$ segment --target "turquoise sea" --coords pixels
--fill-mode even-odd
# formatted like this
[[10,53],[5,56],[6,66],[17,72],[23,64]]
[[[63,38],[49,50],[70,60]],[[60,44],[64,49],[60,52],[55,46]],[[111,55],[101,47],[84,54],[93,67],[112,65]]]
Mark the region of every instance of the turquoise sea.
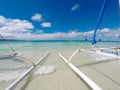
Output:
[[[43,54],[41,53],[51,52],[57,54],[55,53],[61,52],[65,53],[69,53],[69,51],[73,52],[78,49],[85,49],[89,50],[93,49],[91,47],[91,43],[90,41],[86,41],[72,40],[42,40],[38,41],[40,40],[36,41],[24,41],[10,40],[12,41],[7,41],[7,42],[15,51],[15,52],[24,57],[32,59],[39,59],[39,56]],[[12,53],[12,51],[7,45],[5,41],[0,41],[0,57],[5,56]],[[102,42],[98,42],[96,45],[96,46],[105,47],[118,47],[120,46],[120,42],[112,41],[100,41]],[[1,61],[6,61],[7,63],[7,59],[13,60],[12,59],[14,58],[6,58],[2,60],[1,58]],[[15,57],[14,59],[16,59]]]
[[[45,49],[54,49],[65,48],[69,47],[68,48],[72,47],[79,48],[77,47],[86,48],[90,48],[91,46],[91,41],[87,41],[71,40],[44,40],[28,41],[24,41],[20,40],[22,41],[12,40],[14,41],[10,40],[12,41],[7,41],[10,46],[14,49],[16,50],[14,51],[24,50],[22,51],[27,50],[31,50],[42,49],[40,50]],[[113,47],[120,46],[120,42],[118,41],[100,41],[102,42],[97,42],[96,46],[97,44],[97,46],[106,47]],[[5,41],[0,41],[0,50],[1,54],[3,52],[8,52],[6,51],[10,52],[11,51],[7,45]]]
[[[52,52],[56,53],[62,51],[64,52],[65,50],[65,53],[68,53],[67,50],[72,50],[74,51],[78,49],[85,49],[89,50],[93,49],[91,47],[91,41],[87,41],[75,40],[43,40],[29,41],[31,40],[27,41],[19,40],[20,41],[15,40],[11,40],[6,42],[13,48],[15,52],[24,56],[24,57],[28,57],[29,59],[29,55],[31,59],[34,59],[34,56],[37,60],[39,57],[38,53],[47,52]],[[0,41],[0,55],[2,58],[2,55],[7,55],[12,53],[12,51],[8,46],[5,41]],[[96,46],[105,47],[118,47],[120,46],[120,42],[114,41],[101,41],[102,42],[98,42],[96,45]],[[7,59],[11,59],[13,58],[9,58]],[[32,53],[32,55],[29,54]],[[4,61],[6,60],[1,60]]]

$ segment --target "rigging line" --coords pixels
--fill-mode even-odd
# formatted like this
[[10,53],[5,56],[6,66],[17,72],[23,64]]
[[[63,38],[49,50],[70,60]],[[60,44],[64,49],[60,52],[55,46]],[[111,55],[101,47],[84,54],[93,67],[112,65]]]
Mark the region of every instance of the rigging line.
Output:
[[20,55],[16,55],[16,57],[19,57],[23,59],[22,61],[23,61],[28,64],[30,63],[31,65],[35,65],[35,63],[31,60],[27,58],[25,58],[25,57]]
[[104,0],[103,3],[100,13],[99,17],[98,18],[97,24],[94,32],[93,38],[92,45],[95,44],[96,44],[96,37],[95,39],[97,31],[97,30],[99,26],[102,19],[102,18],[105,8],[107,1],[108,0]]
[[113,79],[115,78],[111,78],[111,77],[107,75],[103,72],[99,70],[93,66],[88,66],[90,67],[102,75],[110,80],[114,83],[120,86],[120,83],[115,80]]
[[0,36],[8,46],[12,51],[14,53],[14,57],[17,53],[15,51],[10,45],[7,41],[2,35],[0,32]]

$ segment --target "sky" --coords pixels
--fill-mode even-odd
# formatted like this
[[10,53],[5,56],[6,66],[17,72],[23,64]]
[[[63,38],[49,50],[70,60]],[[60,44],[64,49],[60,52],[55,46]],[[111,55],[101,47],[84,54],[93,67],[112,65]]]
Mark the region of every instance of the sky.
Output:
[[[69,40],[67,39],[73,40],[77,40],[86,39],[84,38],[92,39],[93,34],[94,30],[96,27],[97,22],[103,1],[104,0],[0,0],[0,32],[5,38],[12,39],[20,39],[25,40],[23,39],[42,40]],[[97,34],[97,38],[104,39],[117,40],[119,35],[120,35],[120,15],[119,0],[107,0],[107,2],[103,16],[102,20],[100,24],[99,29]]]

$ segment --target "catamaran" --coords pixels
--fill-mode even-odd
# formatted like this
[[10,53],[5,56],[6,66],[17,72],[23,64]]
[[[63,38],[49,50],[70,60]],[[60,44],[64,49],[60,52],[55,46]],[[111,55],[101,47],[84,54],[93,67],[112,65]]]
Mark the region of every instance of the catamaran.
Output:
[[71,63],[72,58],[78,53],[81,52],[85,52],[95,54],[97,53],[98,54],[109,56],[115,57],[116,58],[120,58],[120,47],[108,48],[103,48],[97,47],[95,46],[96,42],[96,34],[102,18],[103,14],[107,1],[108,0],[103,0],[103,3],[100,13],[98,20],[98,22],[96,28],[94,32],[94,34],[92,42],[92,46],[95,51],[88,51],[83,49],[79,49],[74,52],[69,58],[70,59],[66,59],[61,53],[58,53],[59,55],[70,68],[84,81],[92,90],[101,90],[103,89],[99,86],[87,76],[74,65]]
[[[94,32],[92,43],[92,45],[93,49],[97,52],[96,53],[104,55],[111,56],[116,58],[120,58],[120,47],[114,47],[106,48],[96,47],[95,44],[97,43],[96,40],[96,34],[101,21],[102,17],[104,13],[105,8],[107,3],[107,0],[104,0],[100,13],[97,24],[96,28]],[[120,0],[118,1],[120,2]],[[119,3],[119,4],[120,4],[120,3]]]

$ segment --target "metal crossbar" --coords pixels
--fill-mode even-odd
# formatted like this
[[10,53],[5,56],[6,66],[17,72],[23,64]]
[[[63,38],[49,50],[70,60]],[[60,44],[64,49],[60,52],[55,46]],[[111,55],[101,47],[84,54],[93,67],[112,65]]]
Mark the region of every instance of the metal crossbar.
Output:
[[58,53],[61,58],[66,62],[64,63],[67,63],[70,68],[84,81],[91,89],[96,90],[103,90],[95,83],[82,72],[76,67],[71,63],[70,62],[70,61],[76,53],[80,51],[81,50],[76,50],[71,56],[68,60],[64,57],[63,56],[61,53]]

